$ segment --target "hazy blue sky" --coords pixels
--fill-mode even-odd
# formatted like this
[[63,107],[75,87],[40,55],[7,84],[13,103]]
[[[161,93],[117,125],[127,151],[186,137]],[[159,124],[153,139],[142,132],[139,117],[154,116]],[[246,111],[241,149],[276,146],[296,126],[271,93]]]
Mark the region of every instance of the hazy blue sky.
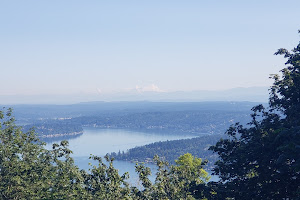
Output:
[[227,89],[237,87],[266,86],[272,84],[268,79],[269,74],[278,72],[284,65],[284,58],[272,55],[278,48],[283,47],[290,49],[298,44],[299,38],[297,31],[300,27],[300,1],[265,0],[255,1],[227,0],[212,1],[190,0],[183,1],[171,0],[132,1],[128,0],[111,1],[91,0],[50,0],[46,1],[30,0],[0,0],[0,95],[23,94],[60,94],[110,92],[121,92],[137,89],[141,91],[178,91]]

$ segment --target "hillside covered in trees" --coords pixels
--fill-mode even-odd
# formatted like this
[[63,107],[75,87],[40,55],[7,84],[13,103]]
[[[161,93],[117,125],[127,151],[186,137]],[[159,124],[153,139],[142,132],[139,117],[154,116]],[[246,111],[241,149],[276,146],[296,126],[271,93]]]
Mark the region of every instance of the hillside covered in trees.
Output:
[[83,129],[81,125],[72,122],[67,120],[52,120],[50,121],[46,121],[38,123],[26,125],[22,126],[22,131],[27,132],[32,128],[38,133],[38,137],[42,140],[46,142],[59,141],[64,140],[68,140],[72,138],[76,137],[82,134],[83,134]]
[[157,142],[150,144],[133,148],[128,150],[127,152],[114,152],[108,155],[118,160],[125,160],[133,162],[152,162],[152,158],[157,155],[162,159],[172,164],[175,164],[175,160],[181,155],[189,153],[204,160],[208,160],[207,166],[211,169],[217,160],[217,155],[214,155],[213,152],[208,150],[210,146],[214,145],[222,137],[226,136],[222,134],[215,134],[211,135],[207,135],[201,136],[195,138],[187,139],[175,140],[171,141]]
[[[17,124],[23,127],[25,132],[34,126],[34,128],[41,140],[48,142],[53,141],[60,141],[64,139],[71,139],[77,137],[82,134],[85,127],[94,127],[106,129],[125,129],[146,132],[150,131],[155,132],[162,132],[166,134],[172,134],[183,133],[197,136],[203,134],[221,134],[225,132],[228,126],[239,121],[242,124],[246,124],[250,119],[250,108],[256,104],[252,102],[165,102],[161,103],[157,102],[137,102],[134,104],[127,102],[119,102],[109,103],[97,102],[95,103],[58,106],[40,105],[41,106],[29,105],[20,105],[15,108]],[[88,109],[82,111],[79,109]]]
[[37,127],[45,125],[44,124],[56,126],[58,131],[60,127],[66,126],[66,128],[73,126],[93,126],[105,128],[121,128],[159,130],[167,129],[171,130],[195,132],[195,131],[208,132],[222,132],[231,124],[238,121],[247,122],[250,118],[250,109],[258,103],[250,102],[218,102],[96,102],[68,105],[18,105],[14,106],[14,111],[17,125],[33,126]]

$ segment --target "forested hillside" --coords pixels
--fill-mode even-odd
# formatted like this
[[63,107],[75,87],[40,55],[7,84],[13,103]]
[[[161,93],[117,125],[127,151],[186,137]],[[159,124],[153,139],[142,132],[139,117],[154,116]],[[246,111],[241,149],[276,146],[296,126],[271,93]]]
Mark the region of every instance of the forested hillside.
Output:
[[195,111],[161,112],[150,112],[129,114],[118,116],[95,116],[75,118],[72,121],[80,123],[84,126],[90,126],[104,128],[114,128],[131,129],[158,130],[179,131],[187,133],[192,133],[196,134],[203,133],[223,133],[227,127],[236,122],[240,120],[242,124],[250,120],[250,115],[249,111],[232,111],[209,110],[205,111]]
[[70,121],[71,120],[52,120],[50,121],[44,121],[37,123],[22,126],[22,130],[25,132],[29,131],[32,127],[38,134],[38,137],[42,140],[46,142],[57,141],[68,140],[83,134],[83,129],[81,125]]
[[[81,133],[84,127],[112,128],[121,129],[126,129],[142,131],[161,131],[169,134],[178,133],[193,134],[197,136],[203,133],[208,134],[220,134],[225,132],[228,126],[239,121],[242,124],[246,124],[250,119],[250,112],[249,110],[254,103],[246,102],[227,102],[171,103],[145,102],[136,102],[136,104],[119,102],[110,104],[102,103],[96,103],[65,106],[42,106],[38,107],[32,106],[17,106],[16,110],[21,120],[17,119],[18,124],[23,126],[25,131],[34,126],[40,138],[45,141],[49,139],[59,141],[57,140],[72,138]],[[78,111],[81,109],[87,108],[87,111]],[[95,110],[90,109],[94,106]],[[107,109],[104,105],[108,105]],[[29,108],[34,109],[29,111]],[[145,108],[142,107],[144,104]]]
[[214,145],[221,137],[226,137],[222,134],[214,134],[210,135],[200,136],[195,138],[170,141],[161,142],[157,142],[150,144],[130,149],[126,152],[114,152],[110,154],[110,156],[120,160],[125,160],[135,162],[152,162],[153,156],[158,155],[162,159],[172,164],[175,164],[175,160],[181,155],[189,153],[204,160],[209,160],[207,165],[210,169],[217,160],[217,155],[212,152],[208,150],[210,146]]

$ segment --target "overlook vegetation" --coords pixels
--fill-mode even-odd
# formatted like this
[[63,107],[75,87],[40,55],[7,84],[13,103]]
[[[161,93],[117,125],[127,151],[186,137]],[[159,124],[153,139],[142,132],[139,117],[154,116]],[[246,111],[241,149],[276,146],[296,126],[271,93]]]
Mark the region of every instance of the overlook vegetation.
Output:
[[300,43],[290,52],[285,49],[279,49],[275,54],[283,55],[288,59],[286,63],[287,67],[281,70],[283,76],[273,75],[274,83],[270,90],[269,106],[268,110],[261,105],[253,107],[252,121],[249,123],[250,127],[246,128],[238,123],[230,127],[226,133],[230,138],[221,140],[209,149],[219,154],[219,159],[214,170],[215,174],[219,175],[221,179],[218,190],[226,196],[236,199],[300,199],[300,88]]
[[290,52],[285,49],[279,49],[275,54],[280,54],[287,58],[287,67],[281,70],[282,75],[273,75],[274,83],[270,89],[269,108],[259,105],[252,108],[252,119],[246,127],[237,122],[226,131],[227,138],[221,139],[209,148],[219,156],[213,172],[222,179],[218,182],[209,182],[209,176],[203,167],[206,163],[188,153],[181,155],[172,166],[155,156],[154,161],[158,168],[154,184],[147,178],[151,172],[149,168],[142,164],[138,164],[136,168],[142,187],[130,186],[126,181],[128,174],[119,175],[118,170],[113,167],[113,158],[105,157],[107,164],[99,157],[91,155],[91,159],[98,161],[98,166],[91,166],[90,172],[79,170],[71,156],[72,151],[68,149],[68,141],[63,141],[59,144],[54,144],[52,150],[46,150],[43,143],[39,141],[35,132],[31,130],[24,132],[15,124],[11,109],[0,111],[0,199],[7,199],[236,199],[275,199],[296,200],[300,198],[300,67],[300,43]]

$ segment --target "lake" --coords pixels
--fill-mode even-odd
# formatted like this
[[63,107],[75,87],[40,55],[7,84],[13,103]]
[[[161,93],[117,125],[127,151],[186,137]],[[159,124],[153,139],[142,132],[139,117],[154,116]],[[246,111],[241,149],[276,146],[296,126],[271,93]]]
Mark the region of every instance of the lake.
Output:
[[[175,133],[148,131],[138,131],[119,129],[108,129],[94,128],[84,128],[83,134],[78,137],[69,140],[69,147],[73,152],[72,156],[79,168],[87,170],[91,167],[87,164],[92,161],[88,159],[91,154],[103,157],[105,155],[112,152],[125,151],[131,148],[148,144],[155,142],[171,140],[184,139],[192,138],[198,136],[198,135],[187,134],[183,133]],[[137,183],[138,177],[135,171],[135,164],[127,161],[114,161],[114,167],[119,170],[120,174],[122,174],[125,172],[129,172],[130,176],[129,182],[135,184]],[[156,170],[156,166],[152,164],[147,164],[147,166],[151,168],[154,174]],[[46,147],[51,149],[51,145],[49,142]],[[150,180],[154,181],[154,176],[151,176]]]

